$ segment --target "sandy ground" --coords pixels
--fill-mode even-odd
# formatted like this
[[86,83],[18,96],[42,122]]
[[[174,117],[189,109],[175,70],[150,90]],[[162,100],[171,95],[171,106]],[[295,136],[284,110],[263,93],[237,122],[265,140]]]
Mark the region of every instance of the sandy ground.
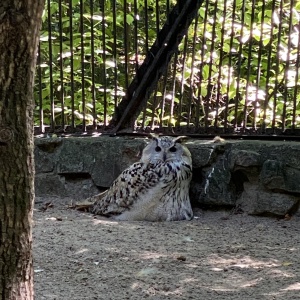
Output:
[[[230,299],[300,299],[300,217],[293,217],[289,220],[279,220],[272,218],[246,216],[242,214],[234,214],[227,211],[196,211],[197,217],[192,221],[154,223],[148,222],[118,222],[69,209],[58,199],[38,199],[34,213],[34,263],[36,300],[55,299],[59,300],[94,299],[116,300],[129,299],[137,300],[144,299],[158,300],[163,299],[195,299],[199,300]],[[66,204],[70,204],[69,199],[64,199]],[[52,202],[48,208],[46,202]]]

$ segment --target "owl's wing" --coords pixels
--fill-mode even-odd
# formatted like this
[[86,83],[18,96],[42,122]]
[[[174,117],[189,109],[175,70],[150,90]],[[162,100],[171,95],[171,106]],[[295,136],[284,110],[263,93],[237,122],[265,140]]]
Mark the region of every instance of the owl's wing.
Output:
[[161,175],[159,172],[155,172],[153,165],[141,162],[137,162],[132,165],[121,173],[104,195],[98,198],[92,207],[91,211],[95,214],[103,215],[107,215],[120,214],[125,211],[129,209],[142,194],[148,189],[154,186],[159,182]]

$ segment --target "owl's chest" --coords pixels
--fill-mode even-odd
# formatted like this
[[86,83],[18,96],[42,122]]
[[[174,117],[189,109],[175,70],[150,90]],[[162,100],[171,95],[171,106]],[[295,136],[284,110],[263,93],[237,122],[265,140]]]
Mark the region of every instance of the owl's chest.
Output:
[[192,168],[188,165],[181,162],[165,162],[167,163],[162,163],[158,169],[156,171],[160,179],[159,181],[166,184],[171,183],[171,182],[175,184],[182,184],[185,182],[189,183],[191,179],[192,175]]

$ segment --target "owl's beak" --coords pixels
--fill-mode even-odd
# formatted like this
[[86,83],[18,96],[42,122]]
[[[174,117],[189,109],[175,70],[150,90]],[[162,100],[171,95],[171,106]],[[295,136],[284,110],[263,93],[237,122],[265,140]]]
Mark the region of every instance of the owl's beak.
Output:
[[164,151],[163,156],[163,160],[165,163],[166,159],[166,153]]

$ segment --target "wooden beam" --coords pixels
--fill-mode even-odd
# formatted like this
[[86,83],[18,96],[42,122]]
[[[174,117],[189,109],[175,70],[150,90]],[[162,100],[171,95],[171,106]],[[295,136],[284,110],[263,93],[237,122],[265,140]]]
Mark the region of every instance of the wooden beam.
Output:
[[204,0],[178,0],[177,3],[169,14],[167,21],[159,33],[155,42],[148,53],[143,63],[138,70],[133,80],[128,88],[126,95],[119,104],[116,109],[115,114],[110,124],[113,128],[113,133],[114,133],[122,129],[133,128],[136,119],[141,112],[143,107],[150,96],[162,74],[165,72],[168,66],[170,59],[177,49],[182,39],[186,34],[190,25],[197,15],[199,9]]

